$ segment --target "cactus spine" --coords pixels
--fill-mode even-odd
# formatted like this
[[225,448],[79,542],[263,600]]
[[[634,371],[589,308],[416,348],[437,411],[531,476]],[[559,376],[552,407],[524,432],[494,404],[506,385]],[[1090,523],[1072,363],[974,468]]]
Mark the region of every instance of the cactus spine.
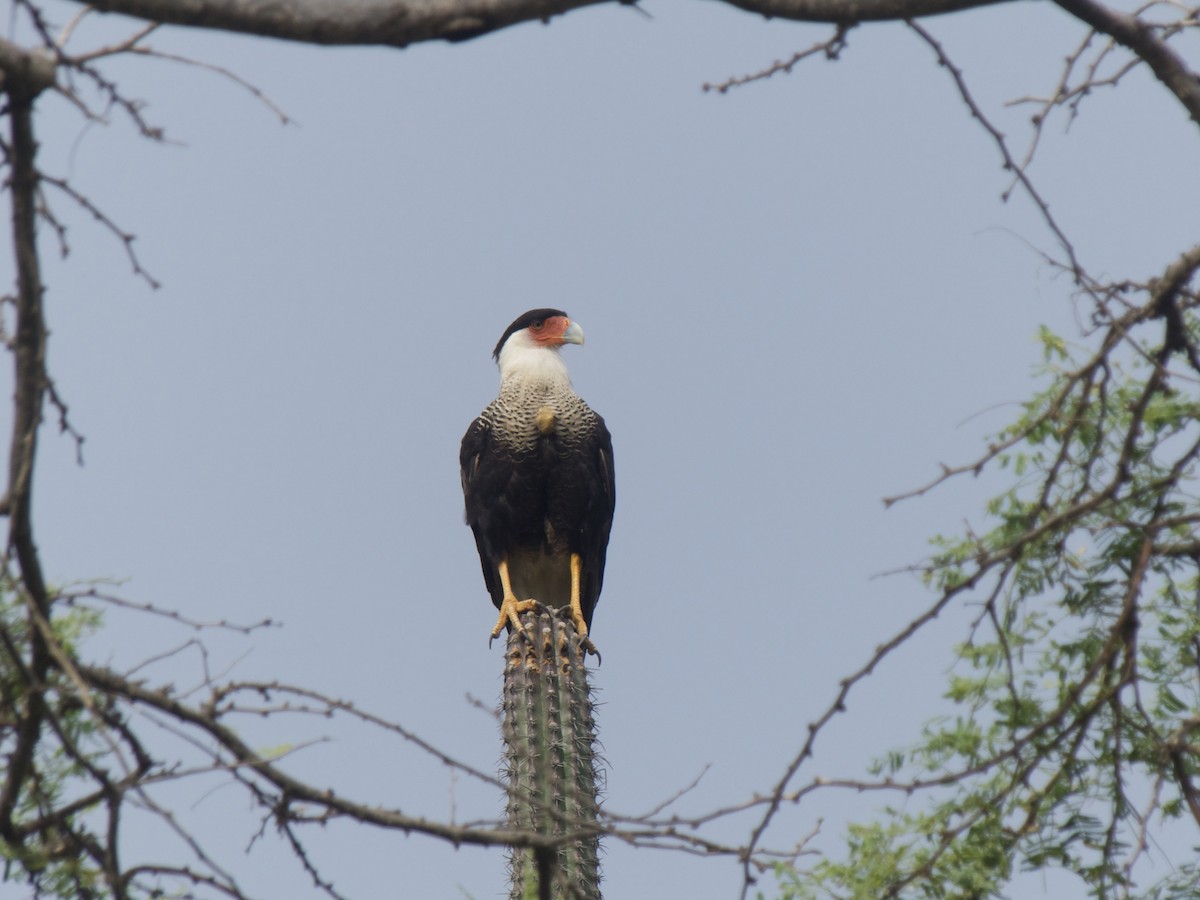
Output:
[[507,822],[513,829],[566,839],[550,849],[512,848],[510,855],[511,887],[510,900],[599,900],[597,768],[593,706],[584,658],[570,617],[540,608],[521,617],[527,636],[512,634],[508,637],[503,694],[503,729],[508,780]]

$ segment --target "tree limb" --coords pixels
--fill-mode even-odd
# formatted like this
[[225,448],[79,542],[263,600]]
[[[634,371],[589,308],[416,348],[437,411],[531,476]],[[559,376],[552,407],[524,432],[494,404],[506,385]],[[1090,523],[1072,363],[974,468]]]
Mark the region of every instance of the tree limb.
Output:
[[[36,444],[46,386],[45,369],[46,332],[42,303],[43,288],[36,238],[36,198],[38,178],[34,160],[37,146],[33,126],[34,99],[46,84],[33,65],[4,70],[4,88],[9,100],[10,140],[9,154],[13,244],[17,277],[17,319],[13,344],[14,366],[14,410],[7,495],[10,526],[5,555],[14,553],[20,566],[22,587],[30,604],[30,619],[49,616],[49,597],[32,529],[32,489]],[[48,648],[41,635],[31,628],[28,668],[22,673],[29,691],[0,794],[0,835],[12,840],[15,814],[31,766],[47,712],[41,686],[51,663]],[[10,45],[0,46],[0,63],[7,64]],[[29,63],[35,56],[21,51],[24,60]]]
[[43,90],[53,85],[55,81],[56,61],[52,55],[35,50],[31,51],[0,37],[0,86],[11,94],[14,90],[27,96],[35,96]]
[[169,692],[152,690],[102,667],[80,664],[77,669],[89,686],[111,696],[124,698],[131,702],[167,714],[173,722],[195,727],[208,734],[229,756],[228,765],[255,774],[274,787],[278,793],[276,816],[280,821],[294,816],[291,805],[308,802],[318,810],[317,817],[323,820],[344,815],[359,822],[402,831],[420,833],[447,839],[455,845],[553,847],[579,836],[549,837],[514,830],[451,825],[405,814],[379,806],[372,806],[335,795],[331,790],[322,790],[289,775],[251,748],[234,729],[219,722],[214,712],[196,708],[175,699]]
[[401,47],[428,40],[461,41],[526,21],[544,20],[580,7],[597,4],[601,0],[366,0],[352,3],[345,0],[300,0],[266,3],[255,0],[102,0],[91,5],[99,11],[120,13],[155,22],[245,33],[307,43],[330,45],[383,45]]
[[1200,82],[1196,73],[1187,66],[1182,58],[1156,33],[1157,29],[1134,15],[1126,14],[1090,0],[1055,0],[1056,4],[1065,11],[1115,40],[1132,51],[1148,65],[1160,82],[1170,90],[1187,110],[1193,121],[1200,125]]
[[[153,22],[224,30],[319,44],[351,44],[403,46],[427,40],[462,41],[526,21],[539,21],[605,0],[362,0],[297,0],[267,3],[259,0],[99,0],[91,5],[98,11],[120,13]],[[726,0],[733,6],[768,17],[837,24],[922,17],[1004,2],[1009,0]]]
[[768,18],[779,18],[799,21],[844,24],[873,21],[891,21],[920,18],[1002,3],[1012,0],[724,0],[732,5],[749,12],[760,14]]

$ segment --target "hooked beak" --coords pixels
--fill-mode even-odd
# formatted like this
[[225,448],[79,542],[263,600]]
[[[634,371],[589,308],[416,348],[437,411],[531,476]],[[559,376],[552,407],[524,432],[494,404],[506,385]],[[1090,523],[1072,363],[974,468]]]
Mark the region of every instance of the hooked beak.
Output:
[[568,326],[561,337],[562,342],[583,345],[584,343],[584,333],[582,328],[576,321],[570,321]]

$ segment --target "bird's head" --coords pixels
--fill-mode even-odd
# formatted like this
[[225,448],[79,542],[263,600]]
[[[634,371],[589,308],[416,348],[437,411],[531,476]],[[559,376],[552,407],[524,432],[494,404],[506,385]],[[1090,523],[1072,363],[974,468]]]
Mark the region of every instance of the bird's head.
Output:
[[583,345],[584,335],[582,328],[562,311],[554,309],[534,309],[520,316],[508,327],[497,344],[493,355],[499,366],[502,380],[516,375],[533,380],[555,380],[566,378],[566,369],[558,354],[559,348],[568,343]]

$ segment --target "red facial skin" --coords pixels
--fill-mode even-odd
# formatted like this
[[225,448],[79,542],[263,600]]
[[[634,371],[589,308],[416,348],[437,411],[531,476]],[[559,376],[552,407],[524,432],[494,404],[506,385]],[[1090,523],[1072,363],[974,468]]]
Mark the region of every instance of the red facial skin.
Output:
[[547,346],[560,346],[564,343],[563,336],[570,324],[570,319],[565,316],[553,316],[543,320],[540,324],[536,323],[527,329],[536,343]]

